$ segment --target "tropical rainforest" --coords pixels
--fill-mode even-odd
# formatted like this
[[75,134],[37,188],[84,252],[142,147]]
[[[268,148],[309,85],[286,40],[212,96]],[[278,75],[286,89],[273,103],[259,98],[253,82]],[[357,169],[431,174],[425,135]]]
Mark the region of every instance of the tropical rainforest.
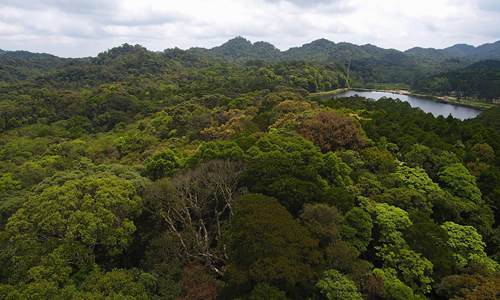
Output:
[[[362,98],[317,99],[311,93],[349,87],[345,63],[351,60],[352,84],[403,84],[438,94],[459,90],[474,97],[499,98],[498,65],[491,45],[474,48],[457,45],[446,50],[414,49],[405,52],[321,40],[283,52],[264,42],[254,43],[238,38],[214,49],[169,49],[159,53],[126,44],[93,57],[72,59],[19,51],[0,51],[0,299],[348,299],[499,299],[500,287],[500,107],[490,108],[474,119],[462,121],[451,117],[435,117],[396,99],[369,100]],[[480,84],[467,78],[485,79]]]

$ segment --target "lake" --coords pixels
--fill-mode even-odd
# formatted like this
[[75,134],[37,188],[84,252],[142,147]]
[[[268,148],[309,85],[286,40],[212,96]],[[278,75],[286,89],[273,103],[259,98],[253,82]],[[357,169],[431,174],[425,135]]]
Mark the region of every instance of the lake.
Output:
[[377,100],[383,97],[398,99],[409,103],[411,107],[418,107],[427,113],[431,113],[435,116],[442,116],[446,117],[451,114],[455,118],[462,120],[474,118],[478,116],[481,112],[480,110],[463,106],[452,104],[439,102],[433,99],[413,96],[387,92],[371,91],[362,91],[350,90],[334,96],[336,98],[351,97],[356,95],[367,98]]

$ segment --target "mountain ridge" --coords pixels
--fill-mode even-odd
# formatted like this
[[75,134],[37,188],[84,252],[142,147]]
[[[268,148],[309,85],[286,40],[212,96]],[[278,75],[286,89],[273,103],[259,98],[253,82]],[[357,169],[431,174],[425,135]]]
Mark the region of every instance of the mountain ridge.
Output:
[[54,70],[59,66],[67,64],[81,64],[90,61],[91,65],[114,64],[124,58],[128,63],[116,63],[117,68],[126,68],[133,65],[131,72],[137,72],[141,70],[154,74],[160,66],[164,65],[172,55],[183,55],[187,57],[191,57],[191,61],[208,61],[212,59],[229,61],[237,63],[251,63],[257,61],[268,63],[302,61],[316,64],[329,65],[346,73],[349,67],[353,79],[363,86],[368,87],[372,83],[413,85],[420,78],[463,68],[475,62],[487,59],[500,59],[500,41],[475,47],[464,44],[459,44],[443,49],[423,48],[417,47],[404,51],[382,48],[371,44],[359,45],[346,42],[337,43],[323,38],[284,51],[280,50],[270,43],[262,41],[258,41],[253,43],[244,37],[238,36],[218,46],[209,49],[203,48],[192,48],[185,50],[177,48],[172,48],[161,51],[151,51],[140,45],[123,44],[100,53],[96,57],[76,58],[61,58],[47,53],[34,53],[26,51],[7,51],[0,55],[0,79],[10,80],[12,74],[21,79],[27,77],[30,69],[36,71],[32,74],[45,74]]
[[[220,54],[225,48],[237,46],[241,50],[260,50],[265,49],[271,52],[277,53],[281,53],[293,52],[301,48],[310,48],[323,49],[327,50],[331,47],[338,46],[344,46],[348,45],[353,47],[368,48],[391,51],[395,51],[403,53],[411,53],[424,50],[430,52],[435,51],[447,53],[454,57],[461,57],[473,55],[478,53],[487,54],[492,52],[497,58],[492,59],[500,59],[500,40],[475,46],[464,43],[459,43],[448,47],[442,48],[425,47],[417,46],[404,50],[400,50],[392,48],[385,48],[369,43],[360,45],[348,42],[335,42],[324,38],[320,38],[303,44],[299,46],[294,46],[285,50],[281,50],[269,42],[260,40],[252,43],[251,41],[241,36],[237,36],[217,46],[209,48],[201,47],[191,47],[184,50],[190,52],[214,52]],[[0,49],[0,54],[24,53],[28,53],[36,55],[48,55],[59,58],[66,58],[49,53],[41,52],[35,52],[24,50],[6,50]],[[176,47],[171,48],[166,48],[157,52],[180,49]],[[86,57],[71,57],[67,59],[88,58]],[[121,46],[117,46],[101,52],[102,53]],[[487,60],[492,58],[483,58]],[[126,43],[123,45],[130,45]]]

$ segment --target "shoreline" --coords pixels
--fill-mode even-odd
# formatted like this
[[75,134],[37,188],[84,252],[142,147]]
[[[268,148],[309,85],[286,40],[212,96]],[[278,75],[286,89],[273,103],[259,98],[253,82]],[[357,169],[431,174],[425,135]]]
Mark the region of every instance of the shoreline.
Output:
[[315,97],[323,98],[324,97],[333,97],[339,94],[349,91],[365,91],[382,92],[403,95],[416,97],[429,99],[437,102],[456,105],[481,110],[485,110],[497,106],[496,104],[489,103],[478,101],[471,101],[463,102],[453,97],[447,96],[441,96],[422,94],[416,93],[406,90],[391,89],[387,90],[383,89],[357,88],[343,88],[335,90],[310,94],[310,96]]

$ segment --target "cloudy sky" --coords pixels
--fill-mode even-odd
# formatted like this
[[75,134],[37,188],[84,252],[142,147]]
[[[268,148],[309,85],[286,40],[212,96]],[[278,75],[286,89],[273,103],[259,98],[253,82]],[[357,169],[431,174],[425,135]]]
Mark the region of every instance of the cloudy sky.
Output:
[[319,38],[326,38],[335,42],[345,41],[360,44],[370,43],[383,47],[403,50],[416,46],[440,48],[463,42],[475,45],[500,40],[500,0],[298,0],[89,0],[0,0],[0,49],[9,50],[21,49],[37,52],[45,52],[67,57],[93,56],[102,51],[124,43],[141,44],[152,50],[161,50],[174,47],[187,48],[194,46],[213,47],[235,36],[243,36],[252,41],[268,41],[283,50],[306,43]]

